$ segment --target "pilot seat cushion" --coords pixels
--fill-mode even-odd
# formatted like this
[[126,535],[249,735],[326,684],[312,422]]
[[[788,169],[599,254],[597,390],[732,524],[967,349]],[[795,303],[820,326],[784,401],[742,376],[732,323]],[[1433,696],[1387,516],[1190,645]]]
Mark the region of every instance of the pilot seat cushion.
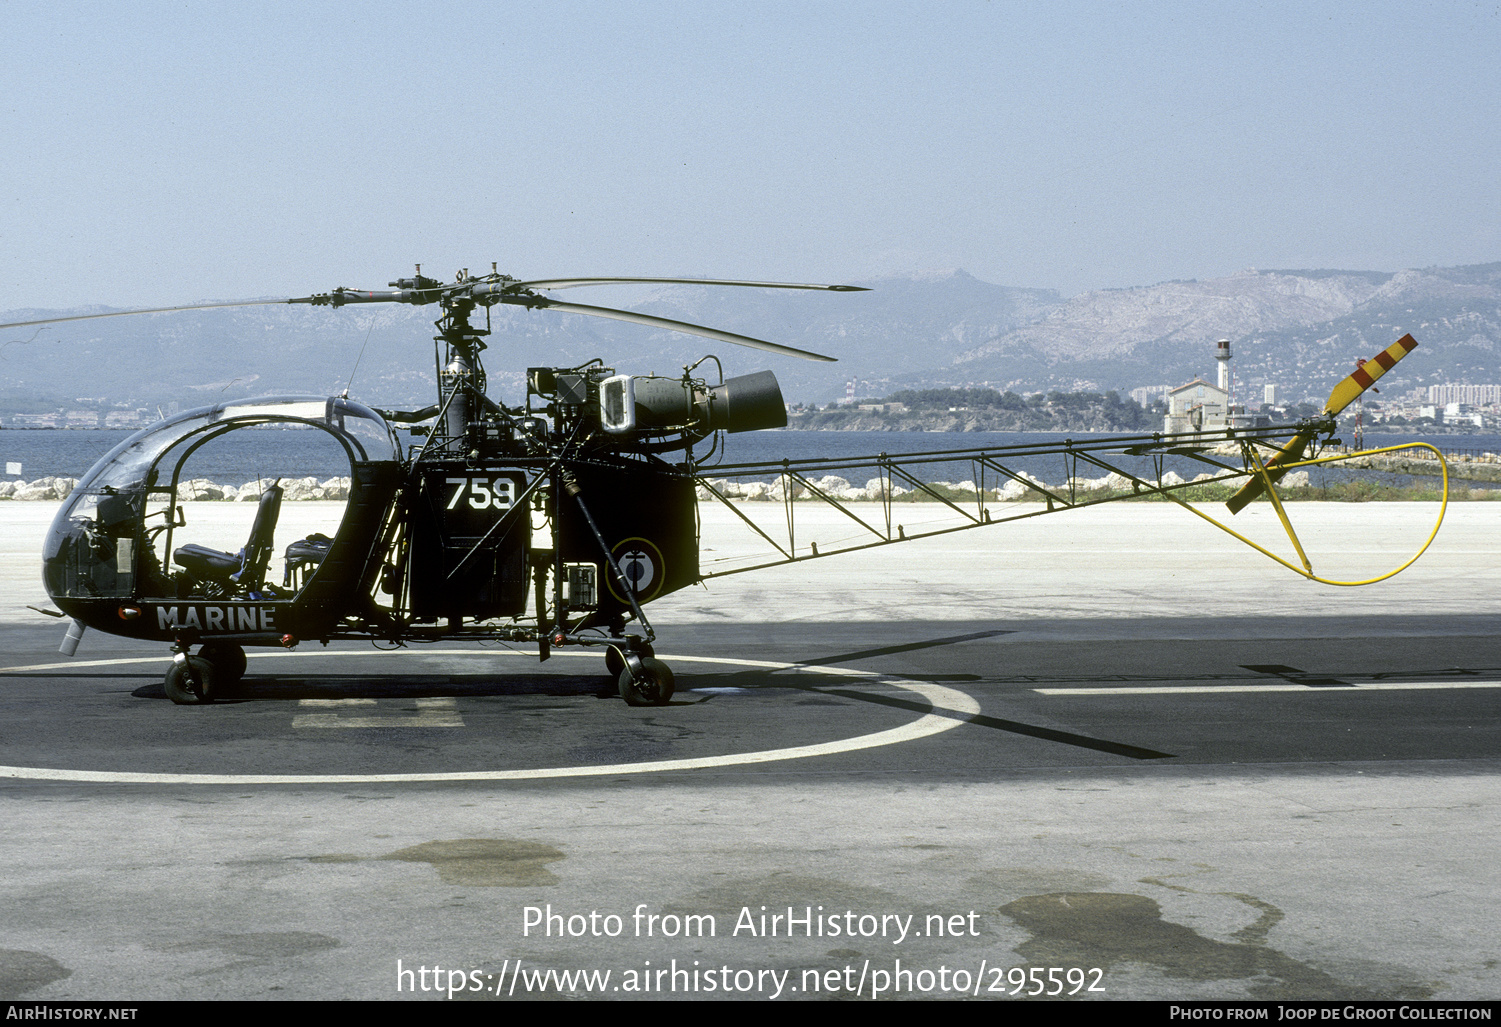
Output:
[[203,581],[214,581],[229,584],[232,576],[241,569],[242,559],[240,555],[215,550],[196,544],[186,544],[175,549],[173,553],[173,561],[187,570],[193,577]]

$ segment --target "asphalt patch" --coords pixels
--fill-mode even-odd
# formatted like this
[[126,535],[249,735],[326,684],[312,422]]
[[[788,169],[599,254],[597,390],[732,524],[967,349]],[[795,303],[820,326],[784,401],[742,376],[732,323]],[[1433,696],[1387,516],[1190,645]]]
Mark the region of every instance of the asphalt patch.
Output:
[[499,839],[460,839],[428,842],[394,852],[379,858],[409,862],[425,862],[433,865],[442,883],[486,887],[516,887],[557,884],[560,880],[545,865],[565,859],[565,854],[554,847],[532,841]]
[[[1268,1000],[1381,1000],[1430,998],[1432,990],[1419,984],[1394,982],[1389,988],[1346,982],[1262,944],[1265,928],[1242,933],[1242,941],[1227,943],[1204,937],[1190,928],[1163,920],[1159,903],[1141,895],[1101,892],[1078,892],[1025,896],[999,909],[1033,936],[1015,950],[1033,965],[1111,968],[1124,962],[1150,967],[1170,977],[1198,981],[1246,981],[1246,991],[1254,998]],[[1277,922],[1282,912],[1258,900],[1254,907],[1261,911],[1258,927]]]
[[24,950],[0,949],[0,1000],[18,1000],[25,992],[32,991],[69,976],[72,972],[50,957],[40,953]]

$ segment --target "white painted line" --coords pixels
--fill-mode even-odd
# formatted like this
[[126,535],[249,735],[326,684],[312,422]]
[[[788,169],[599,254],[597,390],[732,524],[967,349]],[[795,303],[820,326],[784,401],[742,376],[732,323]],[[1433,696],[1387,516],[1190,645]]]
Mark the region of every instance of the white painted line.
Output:
[[[273,785],[519,781],[648,773],[740,766],[845,753],[917,740],[959,727],[965,720],[934,712],[896,728],[824,743],[717,756],[606,765],[504,770],[402,774],[200,774],[99,771],[0,766],[0,778],[90,783],[200,785]],[[829,666],[806,668],[796,664],[741,659],[663,655],[661,659],[674,662],[714,664],[871,680],[919,695],[932,707],[972,717],[981,711],[977,701],[956,689],[931,683],[900,680],[869,671]],[[0,669],[0,673],[66,669],[164,661],[160,656],[79,663],[60,663]],[[321,651],[301,654],[277,652],[250,654],[251,658],[298,656],[387,656],[414,650],[379,651]],[[537,655],[517,650],[428,650],[415,651],[424,656]],[[589,652],[554,652],[553,656],[579,656],[602,659],[603,655]]]
[[1334,693],[1351,693],[1377,691],[1403,691],[1481,689],[1501,688],[1501,682],[1431,681],[1427,682],[1372,682],[1348,685],[1314,686],[1289,682],[1237,685],[1164,686],[1135,686],[1075,688],[1038,688],[1032,690],[1040,694],[1055,696],[1096,696],[1119,695],[1248,693],[1271,692]]

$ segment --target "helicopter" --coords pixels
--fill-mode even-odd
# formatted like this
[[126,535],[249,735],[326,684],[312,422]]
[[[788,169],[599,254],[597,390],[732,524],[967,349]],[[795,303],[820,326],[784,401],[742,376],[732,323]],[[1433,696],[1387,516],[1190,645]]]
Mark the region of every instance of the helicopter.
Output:
[[[1418,344],[1407,335],[1337,386],[1321,414],[1294,424],[908,454],[709,466],[701,446],[716,435],[786,426],[786,404],[771,370],[714,380],[695,373],[712,355],[684,367],[681,377],[621,374],[597,359],[576,367],[529,367],[523,401],[510,407],[489,397],[482,360],[491,307],[500,304],[618,319],[802,359],[832,361],[833,357],[717,329],[625,310],[557,301],[543,292],[586,286],[668,284],[854,292],[864,287],[684,278],[609,277],[520,280],[498,272],[441,282],[417,272],[378,292],[341,288],[304,297],[109,312],[6,324],[3,328],[142,313],[275,303],[336,307],[372,303],[436,305],[437,402],[419,410],[382,409],[340,396],[279,395],[207,405],[169,417],[124,439],[89,470],[61,505],[43,546],[43,581],[60,614],[73,619],[61,651],[72,656],[86,628],[171,646],[163,691],[176,704],[205,704],[232,692],[247,669],[246,649],[356,639],[397,646],[423,642],[482,640],[535,644],[541,661],[561,646],[603,646],[607,670],[627,705],[667,705],[675,690],[674,672],[656,656],[647,603],[706,579],[1153,493],[1209,519],[1179,496],[1186,484],[1162,475],[1163,458],[1184,455],[1216,468],[1212,481],[1247,479],[1229,504],[1232,514],[1267,493],[1296,547],[1302,568],[1237,535],[1295,572],[1319,581],[1276,497],[1275,483],[1293,469],[1365,455],[1320,452],[1334,443],[1335,416]],[[333,536],[316,533],[285,545],[281,582],[269,576],[284,488],[278,480],[261,491],[246,542],[236,553],[182,540],[187,526],[180,490],[187,461],[201,447],[231,432],[269,426],[315,429],[332,439],[349,462],[349,495],[342,520]],[[767,560],[722,570],[700,567],[699,501],[724,503],[773,549]],[[1119,475],[1130,491],[1101,498],[1049,487],[1009,466],[1017,457],[1050,453]],[[747,517],[727,493],[727,480],[771,476],[781,483],[789,531],[784,545]],[[860,535],[839,546],[795,545],[798,496],[832,505],[859,525]],[[956,527],[907,531],[891,511],[902,482],[962,515]],[[831,469],[868,469],[885,518],[862,517],[813,475]],[[969,461],[976,470],[975,509],[921,477],[921,469],[938,461]],[[1046,508],[1007,515],[988,501],[987,480],[1023,485]],[[1121,467],[1117,455],[1153,458],[1155,479]],[[1239,446],[1238,464],[1213,455],[1213,445]]]

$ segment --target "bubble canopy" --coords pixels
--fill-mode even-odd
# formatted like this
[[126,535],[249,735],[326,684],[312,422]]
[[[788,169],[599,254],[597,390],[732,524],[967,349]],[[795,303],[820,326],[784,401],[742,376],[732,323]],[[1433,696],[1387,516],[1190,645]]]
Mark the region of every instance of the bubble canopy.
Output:
[[196,435],[205,435],[205,440],[234,429],[282,423],[301,424],[323,429],[342,444],[351,462],[400,460],[400,448],[389,425],[377,412],[361,404],[347,399],[303,396],[273,396],[208,406],[184,412],[149,427],[125,439],[96,463],[78,484],[76,492],[98,491],[108,487],[121,489],[142,485],[149,477],[162,484],[176,475],[163,475],[156,465],[168,451]]
[[[167,494],[171,503],[184,462],[202,445],[236,429],[281,425],[321,429],[342,447],[352,467],[357,463],[400,461],[401,447],[388,423],[371,408],[343,398],[290,395],[235,401],[186,411],[141,430],[118,444],[89,470],[60,508],[44,546],[44,571],[50,595],[115,595],[129,589],[134,568],[115,553],[120,547],[103,539],[143,540],[139,532],[149,493]],[[61,556],[75,566],[66,585],[59,579]],[[112,575],[103,575],[106,568],[81,565],[107,562],[114,564]],[[139,545],[125,547],[135,553]]]

